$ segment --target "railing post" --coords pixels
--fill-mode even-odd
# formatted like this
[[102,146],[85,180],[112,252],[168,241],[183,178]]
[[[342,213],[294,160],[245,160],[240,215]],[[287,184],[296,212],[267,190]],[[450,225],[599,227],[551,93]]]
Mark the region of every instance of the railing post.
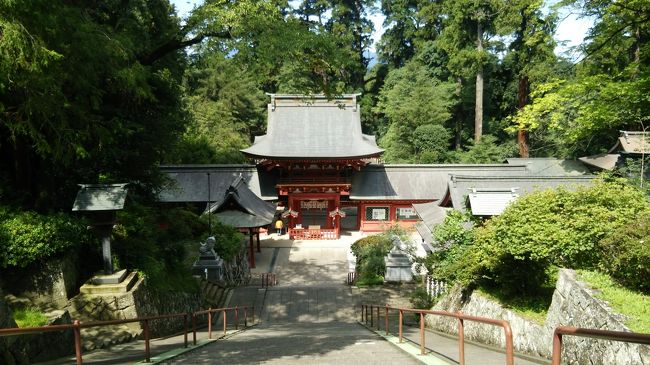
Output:
[[223,327],[224,337],[227,333],[227,311],[225,308],[223,311]]
[[144,329],[145,349],[145,362],[150,362],[150,339],[149,326],[148,319],[144,319]]
[[363,324],[364,320],[364,305],[362,304],[360,305],[361,309],[361,318],[360,322],[362,322]]
[[186,313],[184,317],[184,347],[187,348],[188,346],[188,314],[190,313]]
[[380,330],[380,308],[378,305],[376,309],[377,313],[377,330]]
[[253,326],[255,323],[255,307],[253,304],[252,309],[252,319],[251,319]]
[[235,306],[234,313],[234,315],[235,329],[238,330],[239,320],[239,318],[238,311],[239,313],[238,306]]
[[365,313],[365,320],[364,322],[367,326],[368,322],[368,305],[364,305]]
[[459,348],[459,365],[464,365],[465,363],[464,339],[464,323],[462,318],[461,317],[461,312],[457,312],[458,326]]
[[514,354],[513,345],[512,330],[509,323],[510,322],[504,321],[504,329],[506,345],[506,365],[514,365]]
[[196,324],[196,315],[194,312],[192,315],[192,319],[193,337],[193,344],[195,347],[197,342],[196,335],[196,329],[197,331]]
[[213,320],[212,315],[212,309],[211,306],[208,310],[208,338],[211,339],[212,339],[212,324]]
[[73,324],[74,326],[73,330],[74,334],[75,346],[76,363],[77,365],[81,365],[83,364],[82,355],[81,336],[80,331],[80,321],[78,320],[74,320]]
[[421,342],[420,349],[421,355],[425,355],[425,340],[424,321],[424,313],[420,312],[420,344]]
[[386,304],[385,309],[385,334],[388,335],[389,335],[389,309],[388,304]]
[[374,307],[372,304],[370,307],[370,326],[371,328],[374,327]]
[[398,325],[399,331],[399,343],[402,343],[403,331],[403,312],[400,308],[399,311],[399,327]]
[[248,316],[248,307],[244,307],[244,327],[247,328]]
[[562,334],[557,331],[557,328],[554,332],[553,341],[553,346],[552,361],[551,365],[560,365],[561,363],[562,341]]

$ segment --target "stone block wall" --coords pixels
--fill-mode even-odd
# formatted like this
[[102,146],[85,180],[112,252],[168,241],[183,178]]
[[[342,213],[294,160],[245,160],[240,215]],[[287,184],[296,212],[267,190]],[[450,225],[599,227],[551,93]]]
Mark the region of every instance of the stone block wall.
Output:
[[[74,319],[100,321],[116,319],[129,319],[139,317],[155,316],[164,314],[193,312],[201,309],[202,298],[199,292],[194,293],[172,292],[159,292],[151,290],[146,284],[144,279],[140,278],[130,291],[125,293],[103,294],[80,294],[70,301],[70,310]],[[184,328],[184,318],[175,318],[156,320],[149,323],[150,332],[153,337],[168,335],[180,331]],[[134,323],[129,325],[133,332],[140,332],[141,325]]]
[[[557,326],[570,326],[621,331],[629,331],[622,322],[622,316],[613,312],[604,302],[593,297],[590,289],[576,279],[576,273],[571,270],[561,270],[546,321],[543,326],[529,321],[502,307],[497,303],[474,293],[466,295],[460,287],[453,288],[448,295],[436,304],[434,310],[457,311],[472,315],[506,320],[510,322],[513,334],[513,344],[516,351],[547,358],[551,357],[553,332]],[[563,339],[563,361],[568,364],[589,364],[650,365],[650,347],[627,343],[585,339],[566,335]],[[501,327],[479,324],[465,321],[465,335],[467,339],[503,347],[506,341]],[[427,316],[426,321],[430,328],[457,335],[457,320],[436,316]]]

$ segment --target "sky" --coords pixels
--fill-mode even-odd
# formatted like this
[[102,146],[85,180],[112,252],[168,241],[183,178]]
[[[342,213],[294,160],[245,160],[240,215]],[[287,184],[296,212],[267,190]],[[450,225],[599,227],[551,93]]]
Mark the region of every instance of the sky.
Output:
[[[557,55],[564,54],[574,61],[580,58],[580,53],[571,53],[570,48],[581,44],[589,28],[593,23],[593,19],[585,18],[579,18],[576,14],[568,12],[559,15],[561,20],[554,38],[560,44],[555,51]],[[374,42],[370,52],[374,55],[376,45],[384,31],[383,23],[384,19],[383,14],[378,13],[371,14],[369,18],[373,21],[374,27],[373,38]],[[197,5],[202,3],[204,0],[170,0],[175,6],[178,12],[179,16],[184,17]]]

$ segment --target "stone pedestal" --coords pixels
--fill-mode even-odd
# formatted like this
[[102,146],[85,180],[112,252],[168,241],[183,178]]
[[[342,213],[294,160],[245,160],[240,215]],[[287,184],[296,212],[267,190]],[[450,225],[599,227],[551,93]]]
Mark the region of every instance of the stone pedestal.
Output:
[[138,278],[137,273],[133,272],[130,273],[126,270],[122,270],[109,275],[101,274],[96,275],[83,285],[79,289],[82,294],[96,294],[127,293],[134,285]]
[[411,270],[412,265],[408,256],[404,253],[396,246],[394,246],[385,259],[386,270],[385,281],[388,282],[413,282],[413,274]]
[[192,266],[192,273],[206,280],[210,280],[219,281],[223,279],[223,275],[224,261],[216,253],[213,248],[216,242],[214,237],[209,237],[205,243],[201,244],[199,251],[199,256]]

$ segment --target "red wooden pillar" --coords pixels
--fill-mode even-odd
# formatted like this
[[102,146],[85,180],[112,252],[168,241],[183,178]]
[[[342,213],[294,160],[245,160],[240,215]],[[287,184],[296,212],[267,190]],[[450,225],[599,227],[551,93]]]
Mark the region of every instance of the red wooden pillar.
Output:
[[261,252],[260,241],[260,239],[259,226],[256,231],[257,248],[257,252]]
[[249,228],[249,245],[250,243],[249,252],[249,262],[250,268],[255,268],[255,256],[253,240],[253,235],[252,228]]

